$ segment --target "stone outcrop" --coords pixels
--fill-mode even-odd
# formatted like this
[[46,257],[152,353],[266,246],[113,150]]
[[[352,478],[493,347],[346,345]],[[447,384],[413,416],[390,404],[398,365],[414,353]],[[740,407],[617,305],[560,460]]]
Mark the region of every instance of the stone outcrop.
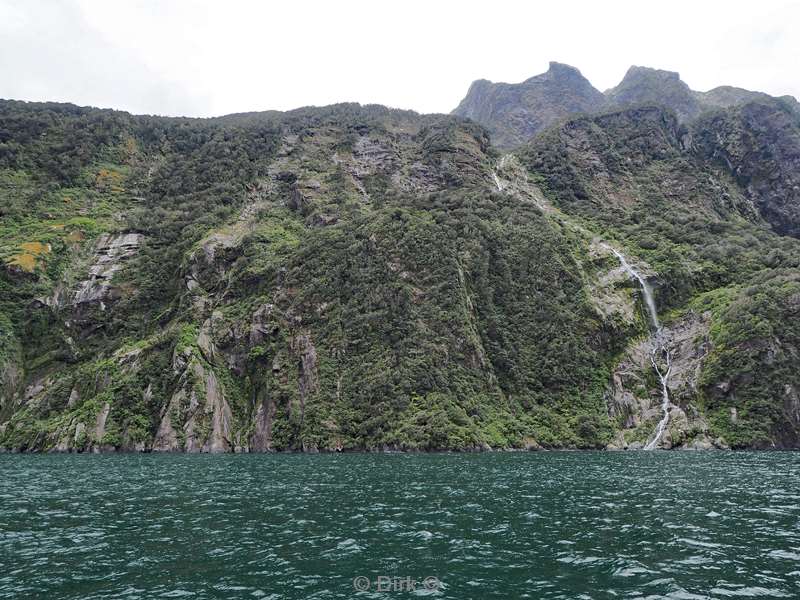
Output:
[[115,273],[122,269],[126,261],[136,254],[143,241],[144,235],[137,233],[125,233],[121,234],[102,234],[96,244],[89,268],[87,277],[78,283],[71,302],[77,305],[99,303],[103,308],[106,301],[115,299],[117,292],[112,285],[112,279]]
[[[671,370],[668,385],[671,403],[668,425],[659,445],[666,448],[679,447],[698,449],[723,444],[709,439],[707,434],[708,426],[695,404],[703,362],[710,350],[709,332],[710,315],[690,312],[683,317],[664,326],[661,335],[671,356]],[[649,337],[631,345],[612,374],[612,387],[607,396],[609,415],[620,423],[622,429],[610,447],[614,449],[623,448],[641,448],[651,435],[661,415],[661,395],[658,382],[653,379],[651,359],[653,338]]]
[[[538,133],[561,120],[585,113],[596,113],[645,105],[655,105],[668,108],[676,114],[680,123],[689,123],[705,112],[742,105],[755,101],[772,100],[769,95],[730,86],[721,86],[705,92],[692,91],[676,72],[632,65],[618,85],[601,94],[574,67],[551,62],[549,71],[517,84],[495,83],[485,80],[475,81],[453,114],[473,119],[490,130],[494,146],[506,150],[522,145]],[[799,104],[790,95],[780,100],[797,112]]]
[[739,182],[760,214],[778,234],[800,237],[800,118],[783,101],[769,100],[752,102],[728,111],[711,114],[699,121],[694,128],[694,150],[705,159],[717,162]]
[[452,114],[472,119],[488,128],[492,136],[493,143],[500,148],[509,149],[528,141],[535,134],[558,120],[577,113],[598,111],[606,105],[606,98],[597,90],[574,67],[551,61],[548,71],[517,84],[493,83],[486,80],[474,81],[466,96]]
[[154,452],[170,452],[179,451],[213,453],[226,452],[232,449],[231,435],[232,415],[223,390],[213,369],[202,364],[200,360],[193,356],[178,356],[175,363],[178,368],[185,364],[179,378],[178,386],[162,413],[160,423],[152,447]]
[[668,71],[636,66],[632,66],[628,71],[619,85],[606,92],[606,97],[611,105],[618,108],[643,104],[663,105],[673,110],[681,121],[688,121],[699,115],[702,109],[700,102],[687,84],[682,81],[678,73]]
[[694,92],[695,96],[702,106],[709,108],[726,108],[744,104],[756,100],[770,100],[770,95],[760,92],[756,92],[731,86],[720,86],[706,92]]

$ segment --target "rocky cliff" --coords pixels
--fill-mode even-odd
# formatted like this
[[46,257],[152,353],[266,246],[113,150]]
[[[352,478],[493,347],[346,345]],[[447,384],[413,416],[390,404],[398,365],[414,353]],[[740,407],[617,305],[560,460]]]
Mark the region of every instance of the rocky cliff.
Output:
[[[664,447],[795,447],[800,443],[799,346],[800,251],[796,173],[800,125],[790,102],[761,97],[687,120],[668,108],[644,104],[566,119],[567,108],[514,154],[500,154],[490,132],[468,119],[348,104],[278,113],[250,113],[209,120],[155,118],[55,104],[0,102],[0,448],[16,451],[183,451],[190,452],[331,451],[357,449],[634,448],[645,444],[661,415],[659,382],[646,362],[654,342],[638,286],[622,271],[615,251],[625,255],[653,288],[674,370]],[[554,64],[546,77],[530,80],[531,99],[570,89],[588,105],[603,101],[575,70]]]
[[606,106],[606,99],[576,68],[552,61],[547,72],[533,77],[519,84],[493,83],[486,80],[473,82],[466,96],[452,114],[472,119],[488,128],[495,145],[501,148],[510,148],[518,146],[528,140],[535,134],[558,120],[577,113],[595,112]]
[[[476,121],[490,130],[494,144],[501,149],[510,150],[530,141],[535,134],[564,118],[643,105],[663,106],[673,111],[681,123],[687,123],[706,112],[772,99],[769,95],[730,86],[721,86],[706,92],[692,91],[676,72],[632,65],[618,85],[601,94],[574,67],[552,62],[548,71],[518,84],[494,83],[484,80],[474,82],[465,97],[453,113]],[[787,104],[797,106],[797,100],[788,96],[781,99]]]

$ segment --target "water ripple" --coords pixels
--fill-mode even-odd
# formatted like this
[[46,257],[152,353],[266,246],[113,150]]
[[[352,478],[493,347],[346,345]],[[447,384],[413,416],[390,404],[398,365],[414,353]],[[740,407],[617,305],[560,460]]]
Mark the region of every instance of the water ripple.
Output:
[[[0,456],[0,597],[101,599],[200,598],[324,599],[429,596],[434,598],[635,599],[800,598],[800,453],[563,453],[393,455],[140,456]],[[431,575],[439,579],[436,590],[417,586],[411,591],[382,591],[374,583],[381,577],[422,581]],[[353,578],[368,577],[370,590],[355,592]]]

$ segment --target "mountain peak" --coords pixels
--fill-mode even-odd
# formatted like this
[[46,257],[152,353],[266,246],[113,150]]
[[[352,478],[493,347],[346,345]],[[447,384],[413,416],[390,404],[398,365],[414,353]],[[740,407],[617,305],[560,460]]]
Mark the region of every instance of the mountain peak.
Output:
[[453,112],[457,115],[470,118],[486,126],[489,130],[496,145],[502,148],[510,148],[525,142],[537,132],[554,122],[571,114],[599,110],[605,103],[605,98],[575,67],[554,61],[549,63],[549,70],[516,84],[494,83],[483,80],[475,81],[470,87],[467,95]]
[[535,77],[549,77],[553,79],[577,79],[585,81],[588,81],[577,68],[567,64],[554,61],[551,61],[547,72]]
[[700,113],[701,107],[700,103],[688,85],[681,80],[679,73],[670,71],[639,66],[631,66],[626,73],[619,85],[607,91],[606,96],[612,104],[619,106],[647,103],[665,105],[676,112],[680,120],[685,121],[692,119]]
[[[484,79],[476,80],[453,114],[473,119],[488,129],[496,146],[502,149],[509,149],[526,142],[538,132],[559,120],[573,115],[641,105],[650,105],[666,107],[675,113],[681,123],[691,122],[704,111],[725,108],[772,98],[768,94],[730,86],[720,86],[705,92],[693,91],[681,78],[678,72],[636,65],[629,67],[620,83],[603,94],[594,88],[578,69],[567,64],[551,60],[547,71],[533,76],[520,83],[494,83]],[[790,96],[782,97],[784,105],[800,115],[800,104]]]
[[671,71],[642,66],[632,65],[628,70],[623,78],[623,82],[627,80],[638,80],[646,78],[653,79],[659,79],[665,81],[680,81],[680,76],[678,72]]

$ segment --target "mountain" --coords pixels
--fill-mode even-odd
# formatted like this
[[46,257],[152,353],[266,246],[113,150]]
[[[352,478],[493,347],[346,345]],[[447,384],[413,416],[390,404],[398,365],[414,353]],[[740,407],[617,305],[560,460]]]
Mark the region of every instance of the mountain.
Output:
[[[567,117],[647,104],[664,106],[674,111],[682,123],[690,122],[702,113],[772,98],[766,94],[729,86],[721,86],[706,92],[692,91],[676,72],[637,66],[632,66],[618,85],[602,94],[573,67],[551,62],[549,71],[519,84],[496,83],[480,80],[473,83],[468,92],[453,114],[471,119],[487,128],[496,147],[507,150],[519,147],[545,128]],[[792,96],[785,96],[784,101],[797,107],[797,102]]]
[[[672,313],[655,339],[663,342],[673,359],[669,394],[678,406],[671,409],[672,436],[690,435],[691,431],[713,431],[734,447],[794,447],[798,444],[800,329],[795,325],[800,309],[800,247],[796,230],[798,201],[793,165],[800,146],[800,119],[778,100],[749,104],[696,122],[686,129],[672,112],[658,107],[638,107],[572,121],[541,136],[519,151],[519,159],[540,181],[558,207],[606,239],[612,238],[638,260],[655,290],[658,305]],[[653,393],[652,339],[629,345],[614,371],[609,397],[610,412],[623,423],[623,433],[616,444],[621,445],[640,427]],[[744,155],[757,146],[759,151]]]
[[680,78],[679,73],[636,66],[632,66],[627,72],[620,84],[606,92],[606,96],[611,106],[620,107],[642,104],[657,104],[666,106],[674,110],[680,120],[685,121],[696,117],[702,110],[700,102],[688,86]]
[[556,121],[572,114],[597,111],[605,106],[606,100],[602,93],[597,90],[573,67],[552,61],[547,72],[533,77],[519,84],[493,83],[486,80],[474,81],[466,96],[452,114],[472,119],[486,126],[492,137],[494,144],[501,148],[508,148],[520,145],[537,133]]
[[761,92],[756,92],[730,86],[721,86],[706,92],[693,92],[701,106],[708,108],[725,108],[758,100],[768,100],[770,96]]
[[496,157],[483,128],[461,119],[350,105],[211,120],[161,119],[66,106],[5,102],[2,107],[2,274],[0,293],[3,333],[0,446],[14,449],[200,451],[498,447],[536,443],[596,447],[609,429],[602,401],[602,356],[590,341],[604,335],[583,296],[572,241],[532,203],[492,192],[491,169]]
[[[683,119],[669,107],[639,104],[558,119],[509,154],[497,151],[490,131],[470,119],[351,104],[206,119],[160,118],[60,104],[0,101],[0,448],[12,451],[161,451],[220,452],[533,448],[597,448],[678,447],[793,448],[800,446],[800,208],[797,177],[800,154],[800,116],[788,100],[759,97]],[[577,80],[579,73],[555,65],[550,77]]]

